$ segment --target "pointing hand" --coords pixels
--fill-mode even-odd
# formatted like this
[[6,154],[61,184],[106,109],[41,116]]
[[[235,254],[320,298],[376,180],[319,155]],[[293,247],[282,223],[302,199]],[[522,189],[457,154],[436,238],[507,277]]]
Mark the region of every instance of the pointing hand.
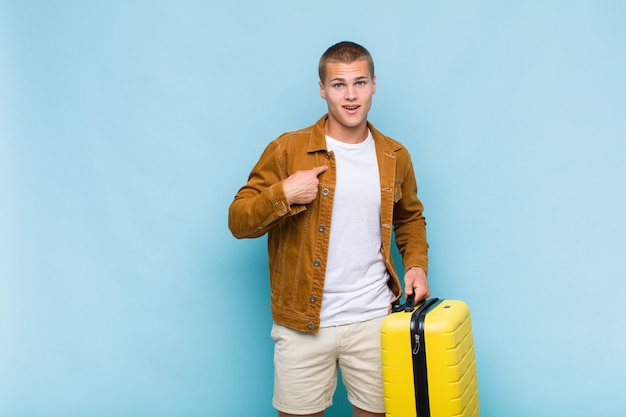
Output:
[[289,204],[308,204],[315,200],[318,190],[319,181],[318,176],[327,170],[328,166],[323,166],[319,167],[314,167],[313,169],[304,171],[297,171],[283,181],[283,189],[286,197]]

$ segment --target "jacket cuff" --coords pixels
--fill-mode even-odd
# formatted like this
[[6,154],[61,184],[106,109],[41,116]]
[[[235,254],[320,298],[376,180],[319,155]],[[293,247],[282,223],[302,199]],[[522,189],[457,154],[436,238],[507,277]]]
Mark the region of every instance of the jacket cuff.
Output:
[[278,216],[283,216],[296,214],[306,209],[306,205],[290,205],[286,198],[281,182],[278,182],[269,187],[269,192],[270,198],[274,207]]
[[405,273],[409,271],[412,268],[417,267],[421,268],[428,276],[428,268],[427,264],[413,263],[412,263],[405,268]]

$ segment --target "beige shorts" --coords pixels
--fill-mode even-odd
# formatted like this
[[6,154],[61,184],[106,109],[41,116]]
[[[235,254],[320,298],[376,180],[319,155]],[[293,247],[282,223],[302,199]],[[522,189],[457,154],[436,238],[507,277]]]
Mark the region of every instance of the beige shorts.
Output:
[[275,374],[273,406],[280,411],[291,414],[313,414],[324,410],[332,405],[332,400],[337,384],[338,366],[351,404],[361,409],[375,413],[385,412],[383,390],[380,339],[380,329],[385,316],[358,323],[325,328],[321,328],[317,334],[306,333],[293,330],[277,324],[273,325],[271,336],[275,342],[274,356]]

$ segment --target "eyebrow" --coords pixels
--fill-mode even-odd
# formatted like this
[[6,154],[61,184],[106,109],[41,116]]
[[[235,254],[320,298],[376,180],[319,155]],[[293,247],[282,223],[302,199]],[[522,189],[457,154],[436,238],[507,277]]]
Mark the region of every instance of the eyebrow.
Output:
[[[337,82],[335,81],[344,82],[348,81],[344,78],[337,77],[330,80],[328,81],[331,82]],[[359,76],[354,79],[355,81],[359,81],[370,78],[367,76]]]

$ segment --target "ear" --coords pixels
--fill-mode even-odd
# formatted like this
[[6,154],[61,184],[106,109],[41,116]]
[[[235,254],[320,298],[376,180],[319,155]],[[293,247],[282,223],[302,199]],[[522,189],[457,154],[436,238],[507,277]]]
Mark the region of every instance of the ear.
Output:
[[326,98],[326,96],[323,83],[320,80],[319,84],[320,88],[320,97],[325,100]]
[[375,94],[376,90],[376,76],[373,76],[372,80],[372,84],[373,88],[372,95]]

